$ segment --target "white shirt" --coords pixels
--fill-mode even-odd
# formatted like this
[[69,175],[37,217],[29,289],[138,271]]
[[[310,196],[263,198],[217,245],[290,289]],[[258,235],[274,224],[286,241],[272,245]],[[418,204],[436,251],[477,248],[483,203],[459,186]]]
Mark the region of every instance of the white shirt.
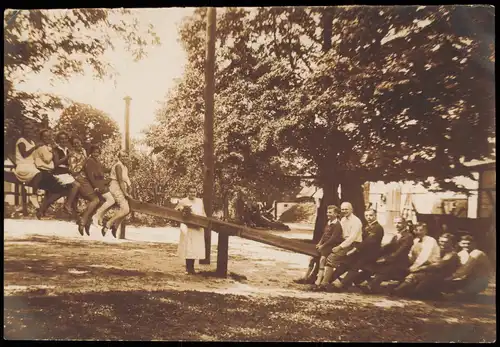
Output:
[[470,256],[467,250],[464,249],[459,252],[458,251],[458,255],[460,259],[460,263],[463,265],[467,262]]
[[16,157],[16,166],[25,165],[34,165],[34,158],[33,156],[34,152],[33,152],[25,158],[22,155],[20,150],[19,149],[19,144],[24,142],[26,151],[28,151],[35,146],[35,142],[34,141],[30,141],[24,138],[19,138],[16,144],[15,159]]
[[36,167],[42,169],[46,170],[50,170],[54,169],[53,154],[52,149],[49,145],[44,145],[35,150],[33,155]]
[[340,223],[341,223],[344,241],[340,245],[341,248],[347,248],[354,242],[362,242],[362,223],[359,218],[352,214],[348,217],[343,217]]
[[417,268],[427,263],[434,263],[440,260],[440,249],[438,244],[436,240],[432,237],[426,235],[422,238],[421,242],[419,238],[414,239],[414,243],[409,253],[409,257],[411,261],[413,261],[411,268]]

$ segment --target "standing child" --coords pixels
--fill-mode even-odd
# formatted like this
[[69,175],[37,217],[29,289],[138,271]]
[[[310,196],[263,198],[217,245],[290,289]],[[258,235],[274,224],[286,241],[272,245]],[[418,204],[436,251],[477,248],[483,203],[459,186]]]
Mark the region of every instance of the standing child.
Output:
[[[196,259],[205,259],[205,241],[203,228],[191,225],[189,226],[181,222],[180,229],[180,238],[178,248],[178,256],[186,261],[186,274],[195,274],[194,265]],[[176,210],[183,211],[191,211],[187,213],[190,213],[201,216],[206,216],[203,201],[202,199],[196,197],[196,190],[193,186],[188,189],[188,196],[180,201],[176,207]]]

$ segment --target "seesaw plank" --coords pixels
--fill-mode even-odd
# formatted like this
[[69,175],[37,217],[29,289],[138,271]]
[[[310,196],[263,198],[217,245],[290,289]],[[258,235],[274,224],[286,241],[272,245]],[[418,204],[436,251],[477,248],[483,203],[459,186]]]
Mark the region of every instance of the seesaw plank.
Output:
[[130,207],[132,211],[156,216],[180,222],[193,224],[205,228],[209,228],[213,231],[231,236],[237,236],[273,246],[298,253],[317,257],[318,253],[313,244],[286,238],[271,234],[265,231],[248,228],[244,226],[226,222],[211,218],[194,215],[184,218],[180,212],[171,208],[159,206],[154,204],[141,202],[136,200],[130,200]]

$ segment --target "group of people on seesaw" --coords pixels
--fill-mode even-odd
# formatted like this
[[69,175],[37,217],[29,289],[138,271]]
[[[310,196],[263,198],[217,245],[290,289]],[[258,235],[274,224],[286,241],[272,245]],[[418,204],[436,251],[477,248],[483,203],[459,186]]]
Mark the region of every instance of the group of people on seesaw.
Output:
[[[40,220],[52,204],[59,199],[65,196],[64,210],[71,215],[75,214],[78,197],[84,198],[88,202],[83,214],[78,218],[78,230],[81,235],[90,235],[90,227],[92,223],[102,227],[102,236],[106,235],[107,230],[111,230],[114,237],[121,222],[130,212],[128,200],[131,196],[131,183],[128,172],[129,158],[126,152],[119,152],[111,169],[106,169],[99,160],[101,152],[99,146],[91,145],[87,155],[80,138],[76,136],[71,137],[64,131],[57,133],[54,140],[50,129],[45,129],[37,133],[33,124],[29,120],[24,123],[23,135],[16,143],[16,166],[13,172],[18,180],[31,186],[35,194],[30,196],[30,201],[37,210],[36,215]],[[194,265],[196,260],[205,258],[205,241],[203,228],[180,223],[180,239],[178,247],[178,256],[186,261],[186,274],[195,274]],[[180,200],[175,208],[185,215],[193,214],[206,216],[202,199],[196,197],[196,187],[188,187],[186,198]],[[119,208],[109,220],[104,221],[104,214],[116,203]],[[39,189],[45,190],[46,193],[40,206],[35,195]],[[104,178],[107,172],[110,179]]]
[[[110,228],[115,238],[118,226],[130,211],[127,199],[130,197],[131,184],[128,174],[127,164],[129,163],[127,154],[122,151],[118,154],[111,169],[107,169],[99,162],[100,148],[95,145],[90,146],[88,155],[84,148],[81,139],[77,136],[70,137],[65,131],[57,133],[54,141],[51,130],[45,129],[38,134],[32,122],[28,119],[23,126],[23,135],[16,143],[15,152],[16,166],[13,172],[19,181],[30,185],[33,189],[34,194],[30,196],[30,202],[37,209],[36,216],[40,220],[54,202],[65,196],[64,211],[76,217],[80,235],[90,235],[90,227],[91,223],[101,227],[103,237]],[[82,197],[88,202],[82,216],[76,216],[77,207],[78,197]],[[109,220],[103,221],[105,212],[116,203],[119,208]],[[39,189],[46,190],[45,195],[40,206],[36,195]],[[105,179],[105,173],[109,173],[110,179]]]
[[327,211],[328,221],[321,239],[316,247],[320,256],[311,258],[306,276],[293,282],[311,285],[312,291],[342,292],[355,285],[364,292],[374,294],[383,292],[382,282],[396,281],[398,285],[387,287],[387,294],[398,296],[417,297],[436,297],[446,293],[458,293],[468,295],[478,294],[487,288],[491,269],[490,263],[486,254],[477,248],[471,235],[462,236],[457,245],[453,234],[443,233],[437,240],[427,234],[428,230],[426,223],[417,223],[414,230],[411,222],[398,217],[394,221],[397,232],[390,242],[383,245],[384,228],[376,221],[376,213],[372,208],[365,212],[366,225],[364,228],[360,219],[354,215],[352,205],[348,202],[343,202],[340,209],[336,206],[329,206]]

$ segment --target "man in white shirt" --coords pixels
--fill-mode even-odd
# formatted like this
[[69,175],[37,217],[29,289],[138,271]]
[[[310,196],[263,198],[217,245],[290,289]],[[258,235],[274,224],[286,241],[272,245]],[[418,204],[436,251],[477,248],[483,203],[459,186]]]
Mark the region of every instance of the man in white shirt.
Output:
[[324,272],[324,276],[320,285],[312,289],[314,290],[323,290],[332,282],[334,269],[347,259],[347,254],[354,249],[355,245],[362,241],[362,223],[360,219],[353,214],[353,208],[351,202],[343,202],[341,205],[341,213],[343,217],[340,222],[343,234],[343,242],[339,245],[333,248],[331,254],[328,256]]
[[401,293],[405,292],[415,287],[419,278],[419,273],[421,269],[438,262],[441,260],[441,251],[436,239],[427,235],[428,230],[426,223],[417,223],[414,233],[415,237],[413,244],[408,255],[410,263],[409,273],[401,284],[393,290]]
[[460,260],[454,248],[454,236],[448,232],[439,237],[439,244],[441,257],[437,261],[421,266],[408,275],[403,283],[393,290],[392,294],[399,296],[410,296],[424,298],[436,298],[440,296],[440,293],[444,286],[445,279],[453,274],[457,270],[460,265]]
[[420,267],[436,262],[440,260],[440,249],[436,239],[432,237],[427,235],[428,231],[426,223],[417,223],[415,230],[415,236],[414,243],[408,255],[410,260],[411,265],[409,269],[410,273],[413,273],[418,271]]

